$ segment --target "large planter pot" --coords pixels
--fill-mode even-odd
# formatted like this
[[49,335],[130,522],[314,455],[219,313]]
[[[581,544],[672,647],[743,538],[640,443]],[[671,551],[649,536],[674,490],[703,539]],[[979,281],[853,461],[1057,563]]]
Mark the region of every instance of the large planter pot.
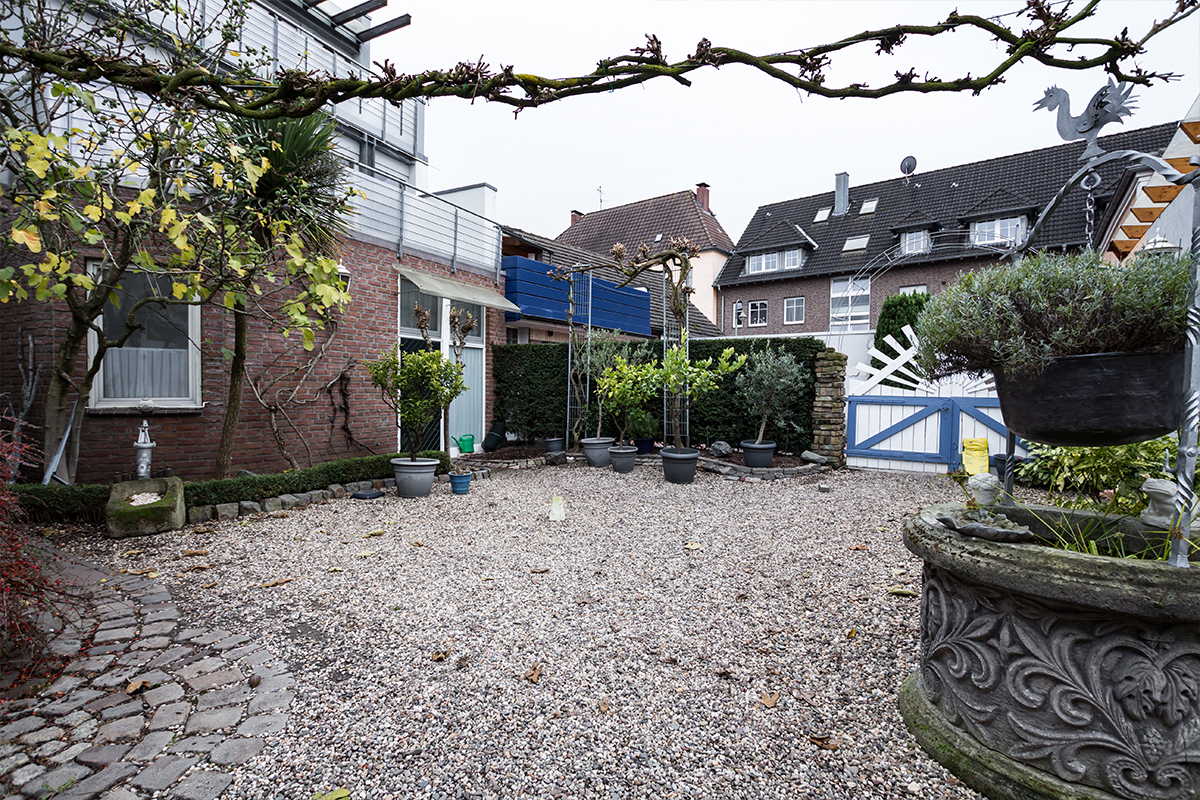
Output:
[[752,440],[742,440],[740,444],[743,451],[745,466],[753,468],[770,468],[776,446],[774,441],[765,440],[759,444]]
[[633,442],[639,455],[647,455],[652,453],[653,451],[655,440],[654,438],[637,438],[633,440]]
[[468,493],[472,477],[472,473],[458,474],[453,473],[449,475],[452,494],[463,495]]
[[632,472],[634,468],[638,451],[637,447],[627,446],[614,446],[607,448],[612,466],[613,472],[623,474]]
[[605,467],[610,465],[609,449],[615,442],[614,437],[590,437],[581,440],[585,457],[589,466],[594,467]]
[[1009,430],[1028,440],[1056,446],[1094,446],[1123,444],[1154,439],[1179,428],[1182,422],[1184,357],[1182,353],[1111,353],[1055,358],[1043,373],[1032,379],[1009,377],[1001,373],[995,375],[996,388],[1004,421]]
[[693,482],[698,461],[699,451],[693,448],[678,448],[670,447],[659,450],[663,463],[664,478],[668,482],[678,484],[689,484]]
[[[905,524],[905,545],[924,560],[919,669],[900,688],[899,705],[906,724],[925,750],[966,783],[993,800],[1115,798],[1168,800],[1194,798],[1200,777],[1200,601],[1200,578],[1194,570],[1172,568],[1163,562],[1099,557],[1032,544],[1004,544],[962,535],[939,524],[935,517],[953,506],[928,508]],[[1040,535],[1050,535],[1038,518],[1068,517],[1085,523],[1082,513],[1034,507],[1003,512]],[[1138,521],[1126,517],[1096,528],[1102,536],[1137,533]]]
[[396,486],[398,496],[409,498],[429,496],[439,462],[437,459],[418,458],[414,460],[407,458],[395,458],[389,460],[393,467]]
[[563,437],[557,437],[553,438],[549,438],[545,440],[545,444],[547,451],[552,453],[557,452],[562,452],[564,449],[564,445],[565,441]]

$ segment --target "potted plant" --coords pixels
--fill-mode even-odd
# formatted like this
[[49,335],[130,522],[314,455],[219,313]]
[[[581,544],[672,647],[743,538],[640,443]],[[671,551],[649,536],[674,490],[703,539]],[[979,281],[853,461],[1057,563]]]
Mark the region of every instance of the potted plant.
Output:
[[1025,257],[1014,266],[1000,266],[965,274],[929,302],[918,321],[918,363],[926,377],[934,379],[957,373],[993,373],[1006,426],[1023,438],[1052,445],[1080,446],[1111,445],[1154,439],[1181,425],[1183,401],[1183,347],[1186,337],[1190,261],[1185,258],[1145,255],[1120,268],[1106,265],[1094,251],[1068,255],[1043,253]]
[[651,413],[642,408],[637,408],[630,411],[628,416],[629,434],[636,448],[637,455],[646,455],[652,453],[655,441],[662,428],[661,422]]
[[452,493],[461,495],[468,493],[472,477],[472,473],[470,469],[463,467],[456,467],[449,475]]
[[378,389],[385,404],[395,412],[402,439],[408,441],[408,458],[392,459],[398,495],[402,497],[420,497],[429,495],[438,463],[438,459],[418,458],[424,430],[439,417],[443,408],[468,388],[463,380],[461,367],[446,359],[440,351],[432,350],[402,353],[398,344],[381,354],[380,360],[365,362],[373,385]]
[[747,355],[735,355],[733,348],[726,348],[714,365],[712,357],[692,364],[687,352],[685,331],[681,343],[671,347],[665,354],[660,367],[655,361],[651,373],[654,388],[666,394],[668,415],[673,433],[674,447],[663,447],[660,453],[663,459],[664,478],[669,482],[682,484],[691,483],[694,477],[699,453],[697,449],[683,446],[681,431],[683,417],[694,401],[716,387],[721,378],[739,369],[746,361]]
[[776,446],[774,441],[763,439],[768,422],[773,418],[780,427],[790,426],[798,431],[800,427],[787,418],[786,409],[789,402],[806,389],[811,380],[808,369],[783,351],[769,347],[751,355],[746,368],[739,371],[735,378],[739,395],[750,411],[758,416],[759,422],[756,440],[741,440],[746,467],[770,468]]
[[633,470],[638,449],[627,445],[626,435],[630,427],[630,417],[633,412],[640,411],[642,406],[655,391],[654,375],[655,364],[631,364],[623,356],[616,356],[613,365],[604,370],[597,382],[598,395],[605,399],[618,430],[617,444],[608,448],[614,472],[627,473]]

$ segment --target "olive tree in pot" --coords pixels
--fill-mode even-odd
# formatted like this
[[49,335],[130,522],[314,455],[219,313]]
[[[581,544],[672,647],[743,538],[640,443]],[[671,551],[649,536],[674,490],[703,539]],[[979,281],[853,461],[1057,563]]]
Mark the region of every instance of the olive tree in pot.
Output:
[[712,357],[693,363],[689,360],[685,333],[681,343],[673,346],[665,353],[661,366],[655,364],[652,374],[655,388],[661,390],[667,398],[667,410],[673,433],[674,447],[663,447],[660,453],[663,459],[664,478],[669,482],[685,484],[693,481],[699,453],[695,448],[685,447],[680,433],[683,417],[694,400],[715,388],[723,377],[737,370],[745,364],[747,355],[734,355],[734,348],[726,348],[714,365]]
[[630,430],[632,415],[638,412],[655,391],[654,364],[632,364],[621,356],[616,356],[613,365],[604,370],[598,381],[598,393],[606,400],[618,430],[617,444],[608,448],[614,472],[627,473],[633,471],[638,448],[627,445],[626,433]]
[[409,457],[392,459],[398,495],[402,497],[420,497],[429,495],[438,463],[438,459],[418,458],[417,454],[421,449],[423,432],[455,398],[467,389],[460,366],[446,359],[439,350],[402,353],[398,344],[381,354],[380,360],[365,363],[373,384],[378,389],[385,404],[395,412],[402,439],[407,440]]
[[[606,395],[598,390],[595,394],[595,407],[596,431],[595,436],[580,439],[588,465],[594,467],[607,467],[610,463],[609,449],[616,440],[609,436],[602,436]],[[588,369],[594,374],[603,374],[615,364],[620,352],[626,345],[617,336],[617,332],[607,331],[599,331],[591,339],[587,347]]]
[[785,352],[768,348],[750,355],[747,366],[735,375],[735,382],[740,396],[751,413],[758,415],[759,423],[756,439],[741,441],[746,467],[770,468],[776,446],[774,441],[763,439],[768,422],[774,419],[780,427],[791,427],[798,431],[800,427],[785,416],[785,409],[788,402],[806,389],[811,381],[809,370]]
[[1091,251],[1070,255],[1041,253],[1023,258],[1019,263],[962,274],[954,285],[931,299],[917,322],[918,364],[926,377],[934,379],[962,372],[994,375],[1005,425],[1024,439],[1059,446],[1115,445],[1152,439],[1178,428],[1183,418],[1183,359],[1189,295],[1189,259],[1144,255],[1125,266],[1111,267]]

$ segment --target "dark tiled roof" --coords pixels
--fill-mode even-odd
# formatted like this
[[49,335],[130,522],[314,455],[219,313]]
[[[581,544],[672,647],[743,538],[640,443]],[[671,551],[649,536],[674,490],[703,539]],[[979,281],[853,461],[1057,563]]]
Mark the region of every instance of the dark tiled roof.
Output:
[[[626,279],[610,256],[603,255],[507,226],[502,226],[503,234],[517,239],[534,249],[540,250],[546,263],[556,267],[569,268],[583,264],[596,265],[595,276],[619,285]],[[630,282],[630,286],[647,288],[651,306],[651,328],[655,335],[662,335],[663,303],[662,274],[647,272]],[[689,304],[689,335],[696,339],[721,335],[719,329],[693,304]]]
[[[1085,145],[1082,141],[982,161],[860,186],[850,186],[850,210],[844,215],[813,223],[818,210],[833,206],[833,191],[759,207],[714,284],[722,287],[755,282],[857,272],[874,263],[883,264],[897,246],[897,230],[928,227],[936,232],[934,251],[899,262],[904,265],[978,257],[985,253],[966,246],[970,219],[993,212],[1035,209],[1028,220],[1029,225],[1082,163],[1077,160]],[[1083,245],[1086,238],[1086,192],[1076,188],[1051,216],[1033,244],[1039,248]],[[799,226],[819,244],[800,269],[742,276],[746,255],[796,247],[802,239],[795,226]],[[1127,149],[1161,155],[1177,126],[1174,122],[1102,137],[1097,142],[1107,152]],[[1094,192],[1098,200],[1113,195],[1125,169],[1123,161],[1102,166],[1098,171],[1103,181]],[[866,250],[841,252],[848,237],[870,236]],[[863,200],[879,199],[875,213],[858,215]],[[1101,212],[1097,213],[1095,224],[1099,227]]]
[[557,241],[601,253],[608,253],[615,243],[624,243],[631,258],[641,243],[646,243],[654,254],[664,249],[671,238],[687,236],[700,251],[717,250],[726,253],[733,252],[733,242],[712,213],[704,210],[691,189],[671,194],[588,213],[557,237]]

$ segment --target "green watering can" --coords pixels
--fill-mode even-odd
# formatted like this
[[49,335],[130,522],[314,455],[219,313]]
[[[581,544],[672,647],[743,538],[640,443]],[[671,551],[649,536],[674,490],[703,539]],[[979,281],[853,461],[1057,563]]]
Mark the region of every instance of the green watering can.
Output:
[[451,437],[456,443],[461,453],[472,453],[474,450],[474,436],[471,434],[466,434],[457,438]]

